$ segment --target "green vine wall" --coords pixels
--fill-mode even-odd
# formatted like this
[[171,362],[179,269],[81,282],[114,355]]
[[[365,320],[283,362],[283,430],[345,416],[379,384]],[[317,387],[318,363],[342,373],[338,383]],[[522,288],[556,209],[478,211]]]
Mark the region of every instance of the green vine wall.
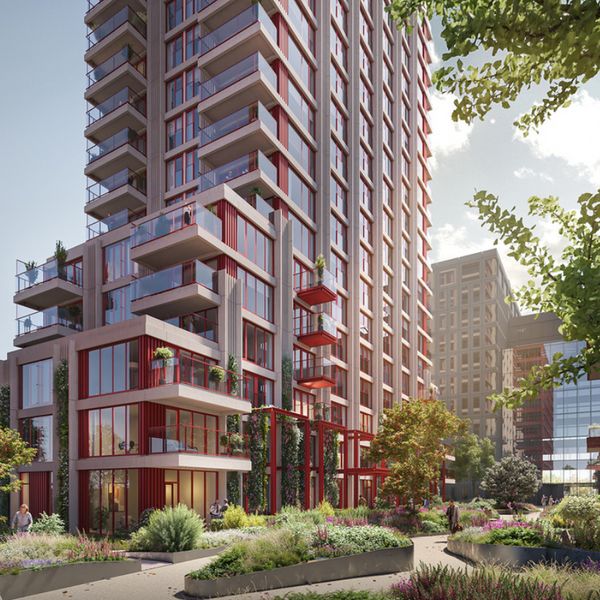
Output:
[[337,482],[338,457],[339,447],[339,436],[336,430],[327,429],[324,433],[324,454],[323,458],[324,464],[324,496],[335,508],[339,503],[339,490]]
[[290,411],[293,409],[293,363],[291,357],[285,355],[282,359],[282,409]]
[[283,506],[296,506],[299,501],[299,491],[300,481],[302,478],[299,469],[299,450],[302,446],[302,433],[297,423],[295,418],[283,415],[279,415],[279,420],[281,427],[281,500]]
[[54,386],[57,403],[58,437],[58,474],[57,481],[58,485],[57,512],[63,520],[67,528],[69,527],[69,411],[68,402],[69,404],[68,364],[66,360],[62,360],[58,367],[56,368],[54,376]]
[[[0,386],[0,427],[6,428],[10,426],[10,386]],[[10,496],[8,492],[0,492],[0,517],[10,518]],[[1,481],[0,483],[9,483],[6,481]]]
[[[241,495],[240,474],[236,471],[229,471],[227,474],[227,496],[229,503],[239,505],[241,505]],[[227,431],[231,433],[241,433],[241,415],[229,415],[227,418]]]
[[249,507],[252,512],[266,512],[267,508],[267,495],[268,479],[267,475],[268,455],[269,414],[265,411],[257,410],[253,410],[248,420],[249,449],[252,468],[248,476],[247,495]]

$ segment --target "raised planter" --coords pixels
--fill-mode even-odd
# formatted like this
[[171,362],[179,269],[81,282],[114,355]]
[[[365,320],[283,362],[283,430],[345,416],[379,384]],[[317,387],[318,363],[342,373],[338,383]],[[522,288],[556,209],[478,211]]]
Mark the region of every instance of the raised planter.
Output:
[[206,598],[239,594],[325,582],[343,579],[411,571],[413,567],[414,546],[403,548],[392,548],[338,558],[318,560],[291,566],[237,576],[222,578],[214,580],[201,580],[193,579],[189,576],[185,576],[185,593],[193,597]]
[[136,560],[123,560],[119,561],[104,561],[67,564],[44,568],[40,570],[26,570],[14,575],[0,575],[0,595],[3,600],[11,600],[45,592],[87,583],[104,579],[108,579],[141,571],[141,562]]
[[127,552],[126,556],[130,558],[144,560],[163,562],[175,564],[198,559],[215,556],[227,548],[227,546],[198,549],[188,551],[178,552]]
[[566,548],[557,549],[553,548],[546,548],[511,546],[496,544],[479,544],[449,540],[447,546],[449,552],[468,559],[476,563],[494,564],[518,568],[534,563],[552,562],[559,564],[572,564],[577,565],[585,562],[590,559],[596,561],[600,561],[600,552],[594,552],[576,549]]

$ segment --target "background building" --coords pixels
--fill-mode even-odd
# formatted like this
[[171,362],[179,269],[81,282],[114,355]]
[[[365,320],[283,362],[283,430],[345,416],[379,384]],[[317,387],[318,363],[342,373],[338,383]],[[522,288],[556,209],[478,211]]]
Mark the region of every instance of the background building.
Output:
[[488,437],[494,444],[497,459],[514,451],[514,425],[512,412],[504,409],[496,411],[486,399],[490,394],[501,391],[503,387],[503,375],[502,368],[503,352],[506,347],[510,319],[519,315],[517,304],[506,304],[505,299],[510,293],[511,287],[496,249],[440,262],[433,264],[434,316],[434,380],[438,386],[440,398],[461,417],[470,419],[473,432],[481,437]]
[[[301,499],[310,507],[325,495],[324,446],[333,436],[340,441],[337,480],[342,505],[355,505],[361,495],[371,502],[383,471],[363,458],[383,407],[407,396],[424,395],[430,378],[429,203],[429,24],[418,24],[410,34],[399,32],[384,12],[383,1],[245,0],[90,0],[85,20],[89,27],[88,86],[87,241],[39,265],[19,262],[15,302],[20,308],[15,345],[5,368],[11,395],[11,424],[40,449],[36,463],[22,469],[22,496],[36,512],[53,510],[58,497],[68,498],[71,526],[106,532],[129,526],[144,508],[184,502],[204,514],[210,502],[227,494],[226,481],[250,470],[247,440],[233,437],[230,415],[247,415],[254,406],[269,413],[268,511],[281,505],[282,443],[281,414],[292,416],[305,432]],[[54,384],[54,375],[64,360],[68,368],[68,389]]]

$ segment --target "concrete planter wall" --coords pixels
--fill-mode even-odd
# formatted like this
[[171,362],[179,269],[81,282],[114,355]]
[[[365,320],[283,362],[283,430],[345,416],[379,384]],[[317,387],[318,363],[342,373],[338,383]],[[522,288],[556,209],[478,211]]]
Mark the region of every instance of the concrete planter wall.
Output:
[[135,559],[164,562],[174,564],[214,556],[225,550],[227,546],[222,546],[220,547],[201,549],[179,552],[127,552],[125,556]]
[[391,548],[339,558],[319,560],[271,570],[212,580],[198,580],[185,576],[185,594],[201,598],[207,598],[275,589],[359,577],[409,571],[413,568],[414,546],[404,548]]
[[69,564],[44,568],[38,571],[27,570],[15,575],[0,575],[0,597],[4,600],[11,600],[45,592],[105,579],[108,579],[141,571],[141,562],[133,560],[124,560],[120,561],[88,562]]
[[560,564],[581,564],[589,559],[600,561],[600,552],[592,552],[575,549],[534,548],[526,547],[489,544],[478,544],[449,540],[447,546],[450,552],[470,560],[476,563],[495,564],[518,568],[532,563],[553,562]]

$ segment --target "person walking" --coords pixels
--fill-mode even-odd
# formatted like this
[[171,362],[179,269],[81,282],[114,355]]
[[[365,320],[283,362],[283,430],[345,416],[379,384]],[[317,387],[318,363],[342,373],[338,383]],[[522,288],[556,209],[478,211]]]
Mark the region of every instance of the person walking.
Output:
[[22,504],[19,509],[15,514],[13,518],[12,525],[12,529],[19,533],[28,533],[33,523],[33,518],[26,504]]
[[223,516],[224,514],[227,510],[229,507],[229,503],[227,498],[225,498],[222,505],[220,507],[220,512],[221,512]]
[[459,508],[455,504],[454,500],[451,500],[446,510],[446,514],[448,521],[449,528],[452,533],[456,533],[460,529],[459,520]]

